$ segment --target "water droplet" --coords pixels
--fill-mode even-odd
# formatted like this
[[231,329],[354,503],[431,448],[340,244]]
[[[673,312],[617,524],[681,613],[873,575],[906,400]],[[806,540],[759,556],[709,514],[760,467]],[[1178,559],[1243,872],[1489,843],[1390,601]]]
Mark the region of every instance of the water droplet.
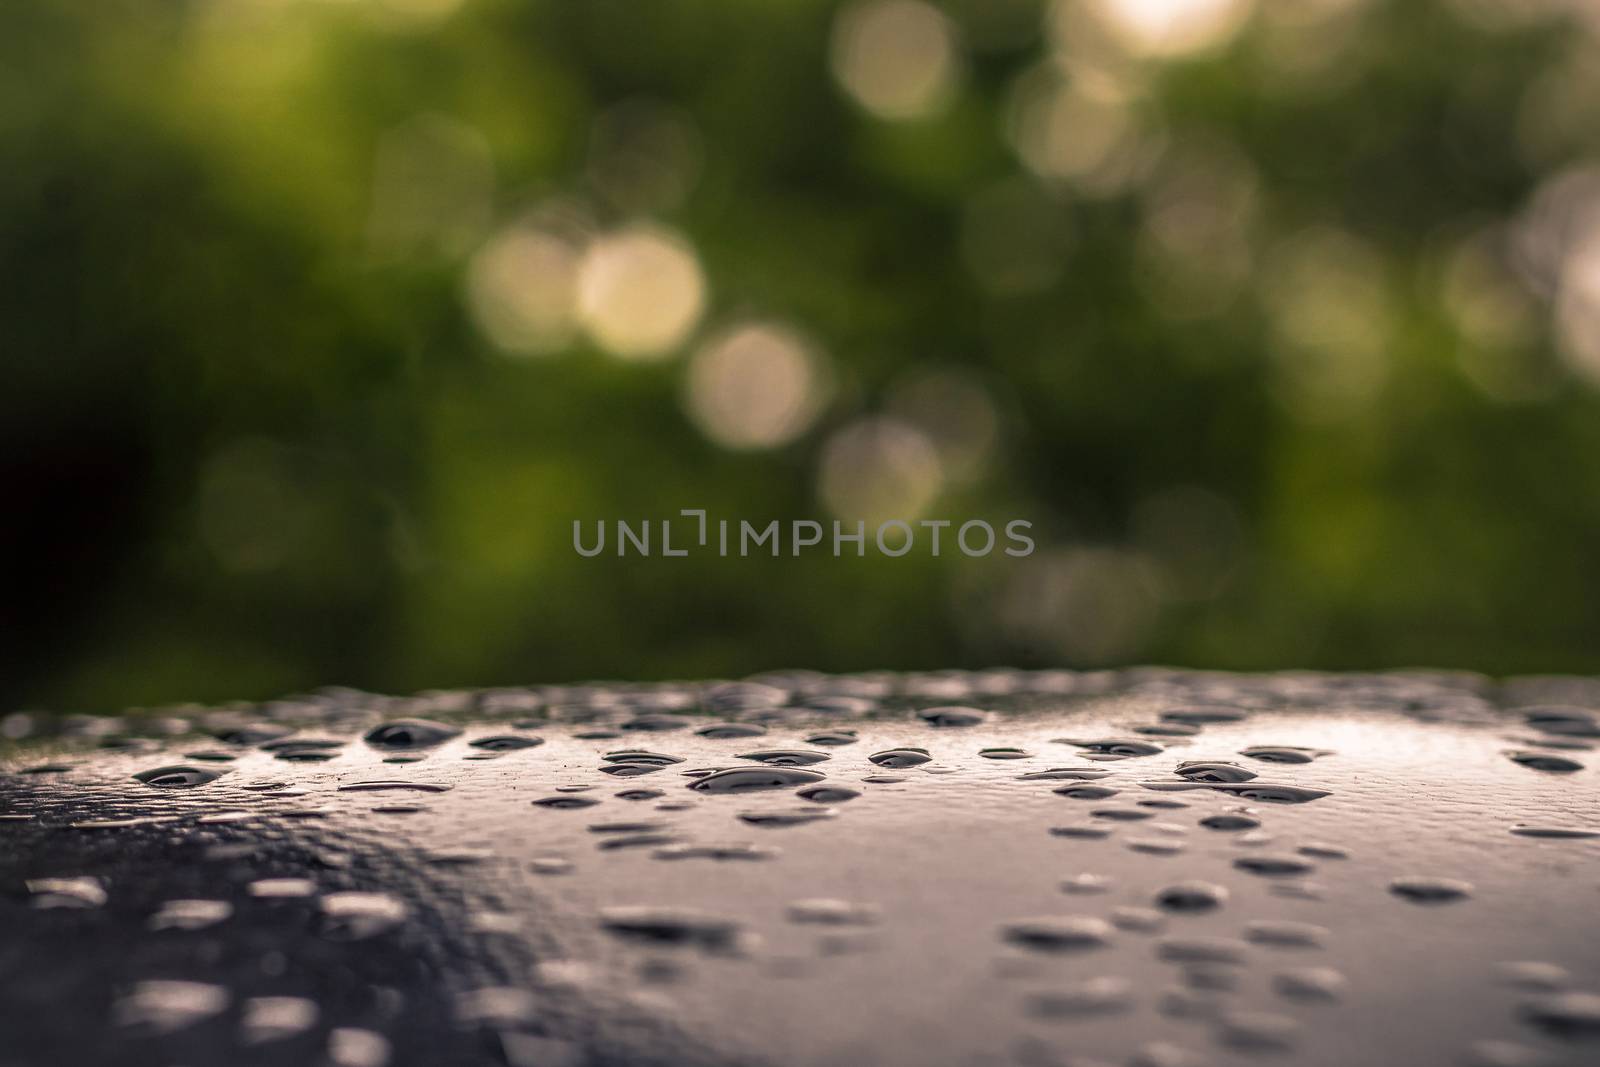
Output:
[[1241,709],[1222,705],[1199,705],[1173,708],[1163,711],[1160,716],[1163,720],[1201,725],[1239,722],[1247,718],[1247,712]]
[[221,986],[187,981],[153,980],[136,983],[131,992],[116,1002],[113,1013],[117,1025],[144,1027],[159,1033],[174,1032],[221,1013],[227,1007],[230,998],[227,989]]
[[1133,807],[1109,807],[1092,809],[1090,813],[1092,817],[1117,821],[1135,821],[1148,819],[1153,817],[1153,812]]
[[1334,1001],[1342,998],[1348,985],[1345,975],[1332,968],[1322,967],[1309,967],[1282,971],[1273,976],[1272,984],[1275,991],[1286,998],[1305,1001]]
[[859,739],[854,730],[828,730],[810,734],[804,738],[805,743],[813,745],[834,746],[842,746],[857,743]]
[[1065,916],[1061,917],[1043,917],[1018,920],[1005,924],[1001,931],[1002,938],[1009,943],[1045,952],[1067,952],[1101,948],[1110,944],[1113,933],[1113,927],[1104,920],[1088,916]]
[[274,996],[249,998],[243,1004],[243,1016],[240,1024],[246,1044],[258,1044],[285,1039],[310,1029],[319,1018],[319,1009],[314,1001],[299,997]]
[[1054,793],[1076,799],[1089,800],[1101,799],[1118,794],[1119,790],[1111,787],[1092,784],[1080,784],[1061,787],[1053,790]]
[[1188,937],[1184,938],[1165,938],[1157,943],[1157,957],[1165,962],[1212,964],[1243,964],[1249,955],[1249,948],[1243,941],[1219,937]]
[[740,812],[737,817],[741,820],[752,825],[775,828],[796,826],[832,818],[836,815],[832,808],[812,806],[791,808]]
[[1219,1021],[1218,1038],[1224,1045],[1243,1050],[1286,1050],[1292,1047],[1299,1030],[1299,1024],[1288,1016],[1262,1012],[1224,1012]]
[[1130,1010],[1134,1003],[1131,983],[1125,979],[1116,977],[1096,977],[1083,980],[1059,989],[1032,994],[1026,1000],[1025,1009],[1030,1016],[1046,1019],[1072,1019],[1120,1013]]
[[600,772],[617,778],[628,778],[641,776],[661,771],[664,765],[649,763],[630,763],[613,763],[599,768]]
[[825,776],[821,772],[795,767],[759,766],[730,768],[717,771],[689,783],[688,788],[701,792],[723,794],[775,789],[784,789],[813,783],[823,780]]
[[1147,908],[1128,906],[1120,906],[1113,909],[1110,920],[1114,926],[1125,931],[1139,933],[1155,933],[1161,931],[1166,926],[1166,919],[1160,912]]
[[882,918],[881,909],[875,905],[855,903],[845,900],[829,898],[813,898],[791,902],[786,909],[789,920],[796,923],[836,926],[864,926],[877,924]]
[[1045,780],[1063,780],[1094,781],[1112,776],[1114,772],[1100,769],[1072,768],[1054,768],[1047,770],[1028,773],[1018,776],[1018,780],[1024,781]]
[[1585,992],[1565,992],[1550,994],[1529,999],[1520,1006],[1519,1011],[1521,1018],[1545,1032],[1564,1039],[1600,1039],[1600,994]]
[[1520,836],[1550,839],[1587,839],[1600,837],[1600,829],[1573,827],[1562,827],[1518,825],[1511,828],[1511,833]]
[[1285,854],[1257,854],[1237,857],[1233,861],[1233,866],[1253,874],[1270,877],[1279,877],[1311,873],[1314,869],[1314,864],[1297,856]]
[[1551,705],[1519,709],[1530,727],[1544,733],[1567,736],[1600,738],[1600,716],[1589,709],[1571,706]]
[[605,907],[599,915],[602,928],[616,936],[659,944],[692,946],[710,950],[727,950],[735,945],[741,927],[734,921],[691,909],[645,906]]
[[469,744],[472,747],[497,752],[514,751],[538,746],[544,743],[542,737],[506,734],[483,737],[472,740]]
[[1089,873],[1082,873],[1063,880],[1060,885],[1062,891],[1070,894],[1085,895],[1105,893],[1114,885],[1114,880],[1107,876]]
[[815,785],[798,790],[796,795],[801,798],[815,803],[826,804],[841,803],[861,796],[859,791],[845,786],[829,785]]
[[1138,1048],[1128,1062],[1128,1067],[1201,1067],[1203,1059],[1187,1049],[1165,1042],[1152,1042]]
[[262,879],[249,883],[246,890],[251,896],[260,899],[298,899],[312,897],[316,892],[316,885],[312,880],[303,878],[285,877]]
[[881,751],[868,757],[871,762],[877,765],[890,768],[906,768],[931,762],[932,758],[927,749],[909,747]]
[[32,896],[31,905],[38,909],[73,909],[96,908],[105,905],[108,898],[104,887],[99,878],[83,877],[31,879],[26,881],[25,886]]
[[732,844],[675,844],[657,849],[653,854],[654,858],[663,860],[709,859],[718,861],[739,860],[762,860],[774,858],[778,855],[778,850],[756,846],[752,843],[736,843]]
[[1558,773],[1569,773],[1581,770],[1585,767],[1580,761],[1550,753],[1531,750],[1510,750],[1505,753],[1512,761],[1536,770]]
[[148,927],[152,930],[194,930],[206,928],[229,918],[233,911],[232,904],[221,900],[180,899],[166,901],[148,920]]
[[671,845],[679,840],[678,836],[664,832],[642,832],[605,837],[596,846],[602,851],[613,851]]
[[1322,947],[1330,933],[1324,926],[1289,920],[1255,920],[1247,923],[1244,929],[1244,939],[1250,942],[1278,947],[1311,948]]
[[[589,796],[578,794],[556,794],[531,801],[532,805],[559,810],[575,810],[595,806],[601,802],[597,799]],[[661,795],[658,791],[655,795]]]
[[344,784],[338,787],[338,791],[368,792],[373,791],[408,791],[432,793],[442,793],[450,790],[452,786],[443,784],[396,780],[377,780]]
[[1419,876],[1409,876],[1393,880],[1389,886],[1390,892],[1413,903],[1424,904],[1440,904],[1454,902],[1467,898],[1472,892],[1471,884],[1463,881],[1446,878]]
[[740,754],[738,758],[775,766],[805,766],[829,760],[830,756],[824,753],[804,750],[772,749]]
[[768,732],[765,726],[754,723],[715,723],[701,727],[694,732],[698,736],[713,740],[744,738],[764,735]]
[[529,870],[537,874],[551,876],[568,874],[574,870],[574,864],[564,857],[554,856],[536,857],[529,862]]
[[1178,764],[1174,773],[1189,780],[1213,783],[1235,783],[1248,781],[1258,777],[1256,773],[1230,763],[1219,761],[1185,761]]
[[323,927],[323,935],[336,940],[360,940],[379,935],[397,927],[407,919],[410,910],[402,900],[386,893],[349,891],[328,894],[321,899],[321,908],[326,921]]
[[625,749],[606,753],[602,758],[606,761],[614,764],[647,765],[660,768],[685,762],[684,758],[641,749]]
[[364,740],[370,745],[383,748],[415,748],[436,746],[457,736],[462,731],[457,727],[425,719],[402,719],[383,723],[370,729],[364,736]]
[[1498,979],[1504,984],[1523,989],[1547,992],[1564,990],[1571,984],[1571,976],[1567,969],[1555,964],[1541,961],[1513,961],[1500,964],[1495,968]]
[[1093,753],[1124,758],[1129,758],[1156,755],[1163,751],[1162,747],[1146,741],[1124,738],[1109,738],[1090,740],[1068,739],[1055,739],[1055,743],[1062,743],[1072,745]]
[[982,724],[988,717],[986,712],[972,707],[951,705],[925,708],[917,712],[918,717],[930,726],[939,727],[968,727]]
[[1189,880],[1166,887],[1156,893],[1155,903],[1165,911],[1190,914],[1214,910],[1222,906],[1229,897],[1228,890],[1223,886],[1200,880]]
[[1325,750],[1292,746],[1257,745],[1240,750],[1240,755],[1266,762],[1285,764],[1303,764],[1311,762],[1318,757],[1331,754]]
[[618,798],[630,801],[642,801],[659,798],[666,795],[663,790],[647,788],[635,788],[620,791],[615,794]]
[[1068,825],[1064,826],[1054,826],[1048,831],[1054,836],[1083,839],[1101,839],[1109,837],[1113,831],[1109,828],[1089,825]]
[[177,765],[140,772],[132,776],[136,779],[148,785],[166,788],[185,788],[203,785],[214,781],[223,774],[224,770]]
[[1033,754],[1022,749],[1011,747],[992,747],[981,749],[978,753],[980,757],[995,760],[1007,760],[1033,758]]
[[389,1060],[391,1051],[389,1041],[381,1035],[371,1030],[345,1027],[330,1030],[328,1041],[328,1058],[333,1067],[385,1067]]
[[1346,859],[1349,855],[1348,850],[1341,846],[1323,842],[1311,842],[1299,847],[1297,851],[1301,854],[1315,858],[1328,859]]

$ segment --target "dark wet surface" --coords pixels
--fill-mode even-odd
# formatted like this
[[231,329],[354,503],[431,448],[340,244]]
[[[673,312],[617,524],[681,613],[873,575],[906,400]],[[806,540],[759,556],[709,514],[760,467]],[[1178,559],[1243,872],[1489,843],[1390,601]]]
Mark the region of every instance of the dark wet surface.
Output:
[[303,1065],[860,1064],[1051,1065],[1319,1064],[1588,1064],[1600,1062],[1600,681],[1526,678],[1498,686],[1466,674],[1228,676],[1149,671],[830,676],[796,673],[720,685],[556,687],[389,698],[341,690],[250,707],[177,710],[104,720],[9,716],[0,755],[0,1064]]

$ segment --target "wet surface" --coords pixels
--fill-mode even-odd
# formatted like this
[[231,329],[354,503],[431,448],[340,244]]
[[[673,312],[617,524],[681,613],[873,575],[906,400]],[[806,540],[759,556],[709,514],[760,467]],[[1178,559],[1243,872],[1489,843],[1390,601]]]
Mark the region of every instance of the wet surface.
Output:
[[1600,681],[1550,678],[1494,683],[1468,674],[1238,676],[1147,671],[828,676],[794,673],[708,685],[553,687],[393,698],[340,690],[253,706],[178,709],[107,719],[7,716],[0,751],[0,1064],[580,1065],[585,1064],[1064,1064],[1594,1064],[1600,1049]]

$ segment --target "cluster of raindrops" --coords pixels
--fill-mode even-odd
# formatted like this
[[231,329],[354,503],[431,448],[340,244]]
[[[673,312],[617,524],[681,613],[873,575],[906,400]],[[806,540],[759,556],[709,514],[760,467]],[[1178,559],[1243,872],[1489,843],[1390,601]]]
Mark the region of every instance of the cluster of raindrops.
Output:
[[[533,911],[557,899],[579,909],[652,997],[698,971],[765,961],[764,975],[807,976],[810,958],[867,953],[961,931],[916,929],[914,900],[895,899],[890,871],[911,846],[940,849],[945,825],[965,828],[963,846],[1029,826],[1030,860],[974,872],[1052,896],[1062,908],[964,921],[995,942],[997,972],[1017,979],[1020,1021],[1045,1029],[1140,1011],[1179,1026],[1199,1025],[1223,1052],[1294,1052],[1351,1007],[1349,908],[1384,916],[1379,923],[1425,943],[1431,923],[1491,921],[1504,881],[1470,855],[1390,854],[1340,830],[1342,819],[1373,819],[1360,798],[1386,764],[1325,724],[1396,714],[1418,731],[1440,723],[1480,742],[1481,774],[1497,773],[1538,797],[1589,777],[1585,754],[1600,735],[1600,686],[1568,693],[1549,680],[1502,685],[1456,674],[1242,676],[1160,671],[996,671],[832,676],[794,670],[736,682],[644,685],[591,684],[383,698],[341,689],[254,706],[175,710],[105,719],[33,715],[3,720],[12,749],[0,750],[0,833],[59,832],[144,846],[203,838],[208,858],[244,862],[265,837],[299,841],[381,819],[378,839],[429,876],[521,887],[464,921],[476,937],[520,938]],[[358,880],[348,853],[320,844],[311,870],[264,870],[229,893],[172,895],[141,916],[151,937],[228,931],[257,909],[291,909],[327,945],[408,944],[428,906],[419,886]],[[330,1063],[380,1067],[392,1054],[382,1033],[329,1018],[314,996],[239,996],[196,970],[122,988],[109,1023],[144,1033],[174,1034],[226,1015],[251,1046],[324,1030]],[[1522,1036],[1486,1035],[1465,1050],[1482,1062],[1531,1062],[1541,1043],[1587,1042],[1600,1034],[1600,1000],[1553,962],[1507,964],[1498,982]],[[544,959],[526,984],[465,986],[452,1002],[460,1025],[515,1030],[544,1010],[529,989],[591,989],[609,954],[590,960]],[[1600,830],[1592,804],[1565,812],[1530,801],[1509,816],[1478,806],[1502,847],[1593,859]],[[25,869],[18,897],[38,915],[104,914],[126,889],[99,867]],[[1200,1039],[1147,1041],[1123,1060],[1154,1065],[1193,1063]],[[661,890],[641,869],[672,879],[704,873],[707,899]],[[863,998],[901,995],[863,987]],[[768,900],[775,883],[796,891]]]

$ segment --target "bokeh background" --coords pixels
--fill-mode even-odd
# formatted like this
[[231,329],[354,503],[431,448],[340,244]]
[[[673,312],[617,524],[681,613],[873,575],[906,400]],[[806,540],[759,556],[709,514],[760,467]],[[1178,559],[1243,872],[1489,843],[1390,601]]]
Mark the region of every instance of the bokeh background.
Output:
[[[209,0],[0,6],[0,462],[4,705],[100,710],[155,702],[252,698],[333,682],[389,690],[578,679],[731,676],[763,668],[1162,663],[1231,668],[1443,665],[1492,672],[1600,669],[1600,7],[1590,0]],[[571,520],[662,518],[686,506],[750,520],[879,516],[1032,520],[1040,548],[1031,558],[578,559]]]

